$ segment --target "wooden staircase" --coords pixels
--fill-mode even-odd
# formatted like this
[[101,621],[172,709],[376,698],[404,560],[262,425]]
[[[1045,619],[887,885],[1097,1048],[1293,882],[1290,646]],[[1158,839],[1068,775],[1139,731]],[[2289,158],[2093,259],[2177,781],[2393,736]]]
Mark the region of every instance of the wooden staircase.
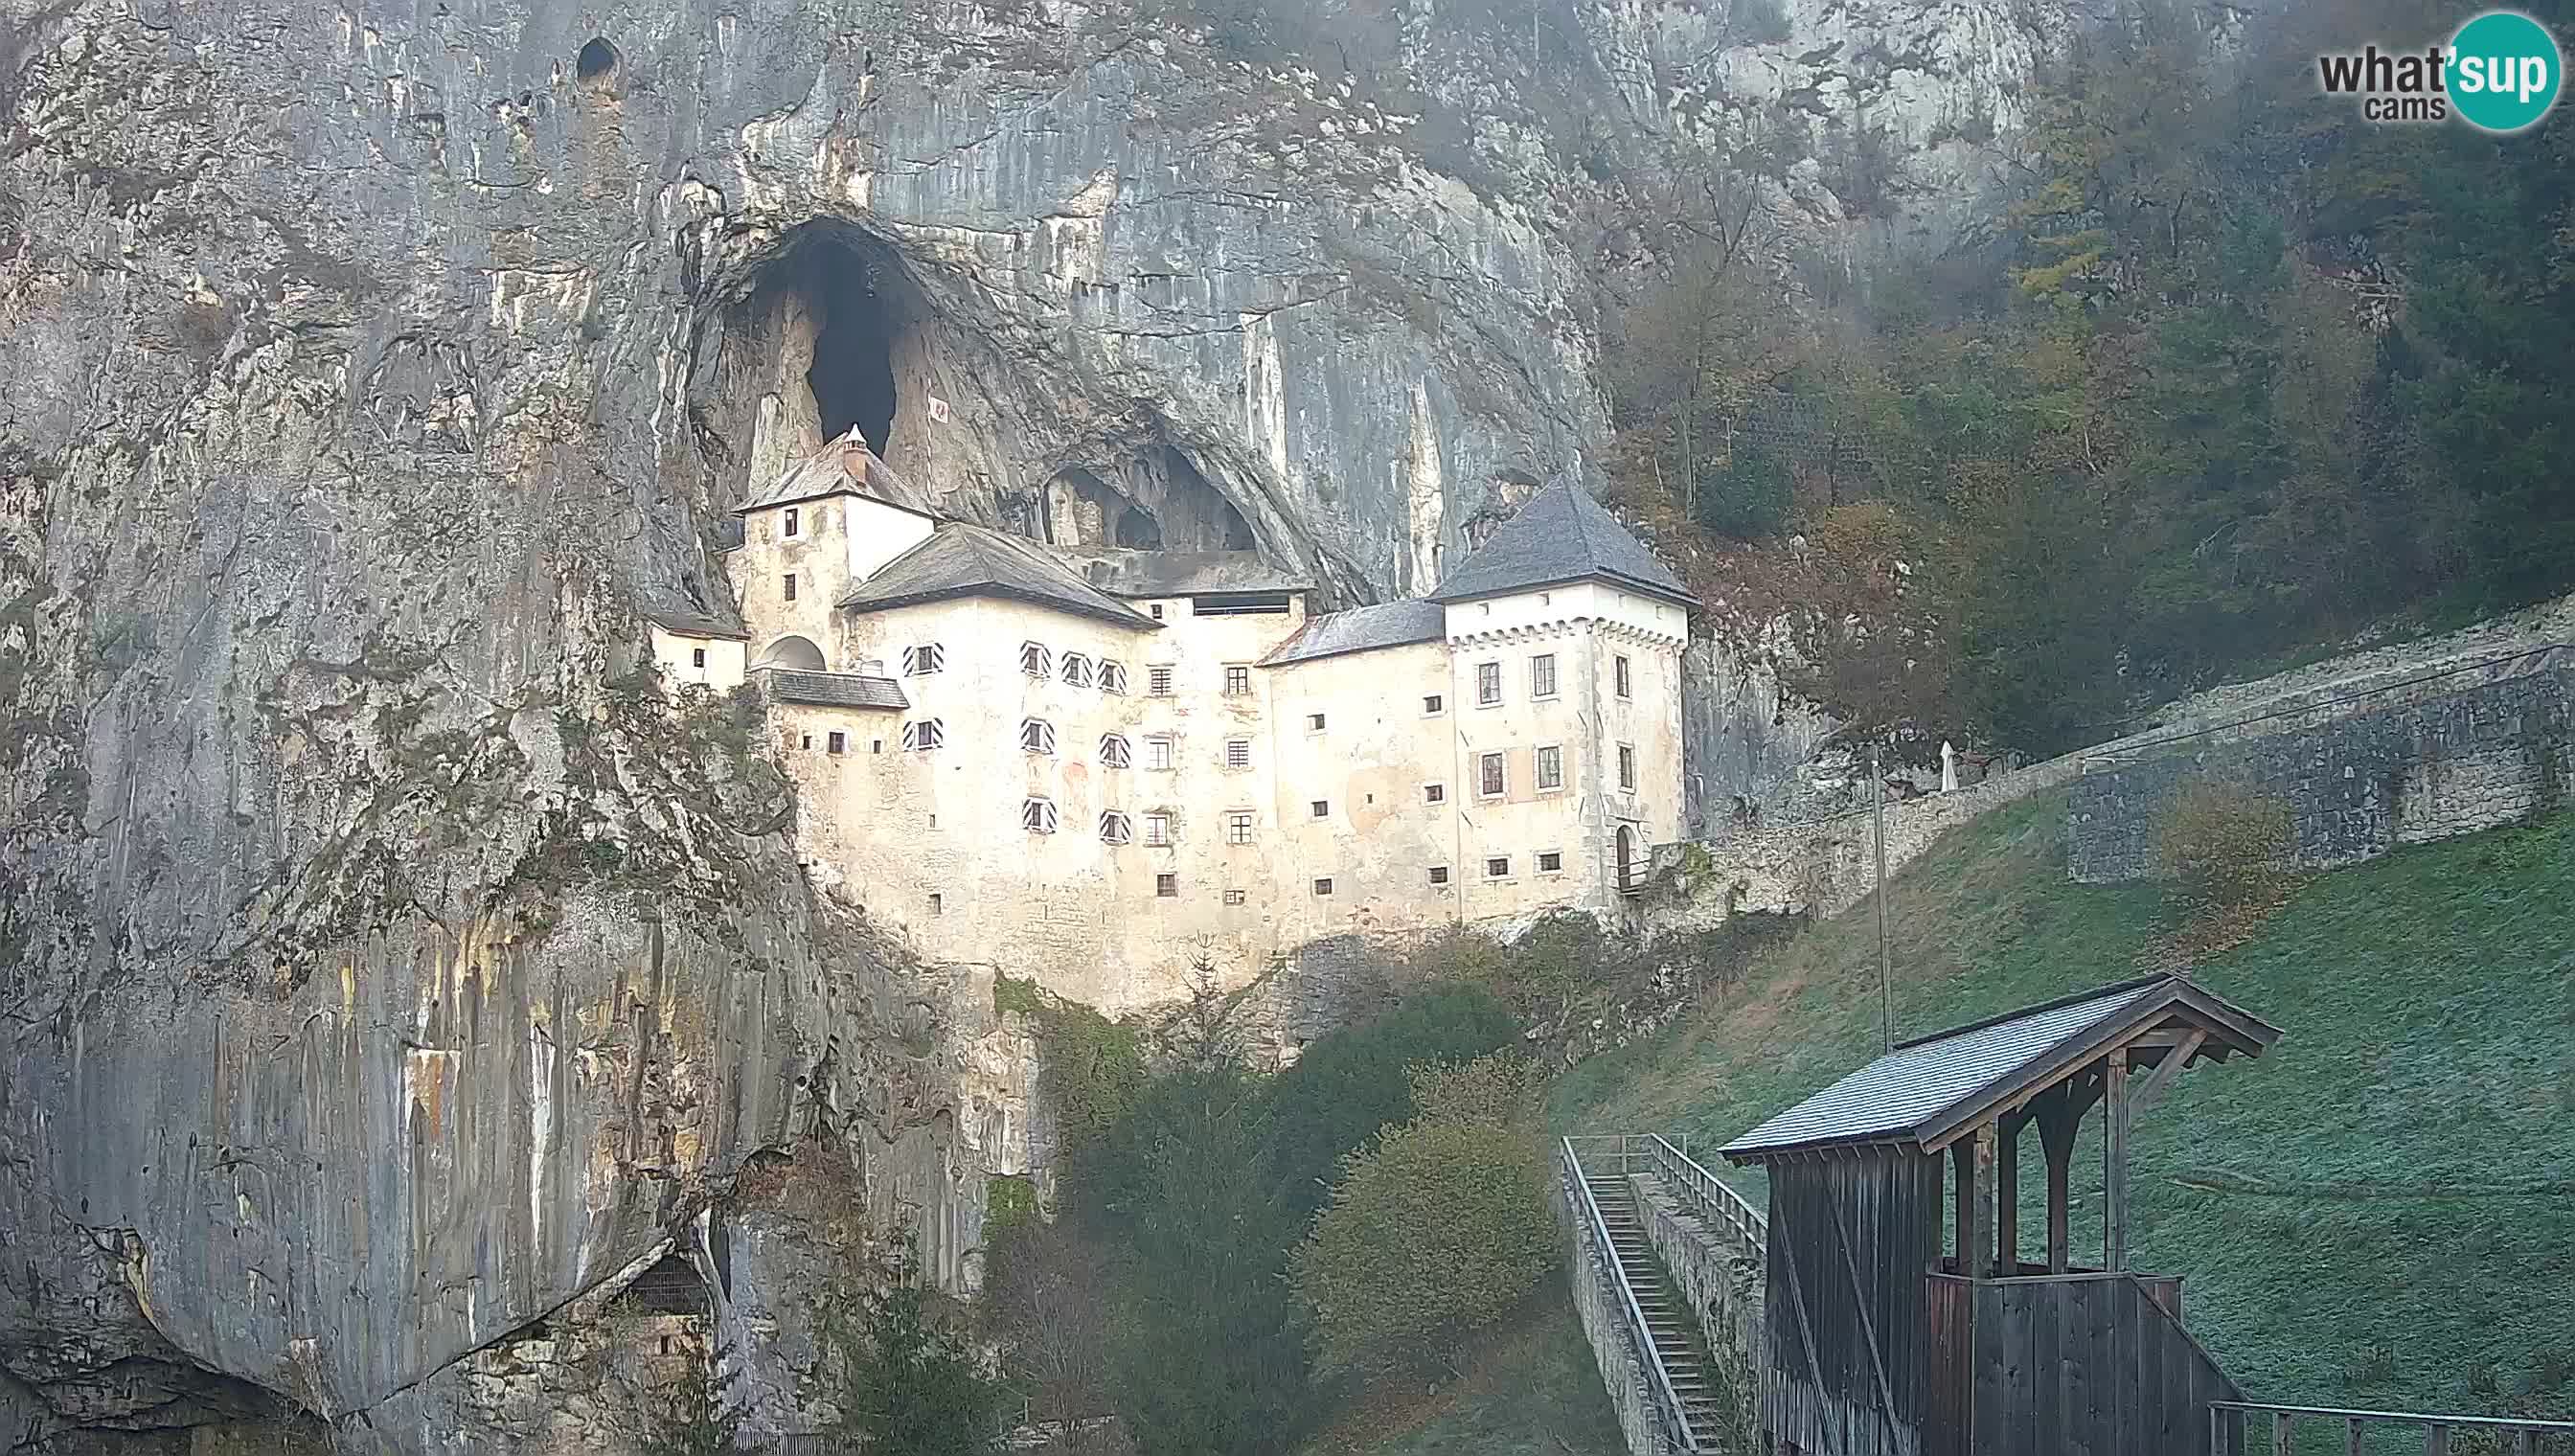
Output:
[[1722,1403],[1726,1397],[1708,1366],[1701,1337],[1694,1330],[1695,1315],[1667,1277],[1648,1240],[1629,1179],[1619,1174],[1597,1175],[1585,1170],[1583,1181],[1607,1231],[1614,1255],[1634,1294],[1654,1350],[1681,1404],[1690,1450],[1715,1451],[1717,1434],[1727,1428]]

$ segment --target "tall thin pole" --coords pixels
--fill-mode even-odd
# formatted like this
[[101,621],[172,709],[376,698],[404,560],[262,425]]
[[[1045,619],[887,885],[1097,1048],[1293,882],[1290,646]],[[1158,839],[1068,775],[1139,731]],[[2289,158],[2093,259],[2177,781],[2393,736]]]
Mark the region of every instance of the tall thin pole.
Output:
[[1879,984],[1881,1007],[1882,1049],[1892,1050],[1891,1005],[1891,970],[1886,903],[1886,871],[1884,813],[1884,783],[1879,746],[1873,744],[1871,756],[1873,803],[1876,919],[1879,949]]

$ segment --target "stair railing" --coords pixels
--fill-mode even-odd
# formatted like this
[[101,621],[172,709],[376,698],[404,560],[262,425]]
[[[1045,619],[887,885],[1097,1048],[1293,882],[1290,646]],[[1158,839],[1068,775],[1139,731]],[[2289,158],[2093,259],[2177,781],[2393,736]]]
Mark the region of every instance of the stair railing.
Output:
[[1690,1197],[1714,1222],[1730,1229],[1737,1243],[1749,1249],[1758,1258],[1766,1261],[1767,1235],[1766,1216],[1741,1195],[1661,1135],[1649,1134],[1644,1140],[1644,1150],[1657,1172],[1676,1188]]
[[[1662,1413],[1680,1452],[1696,1454],[1701,1451],[1687,1413],[1662,1362],[1640,1304],[1611,1239],[1604,1218],[1590,1190],[1571,1136],[1561,1141],[1561,1151],[1582,1218],[1606,1263],[1633,1341],[1648,1375],[1648,1393]],[[1622,1176],[1628,1160],[1628,1138],[1619,1136],[1619,1158]]]

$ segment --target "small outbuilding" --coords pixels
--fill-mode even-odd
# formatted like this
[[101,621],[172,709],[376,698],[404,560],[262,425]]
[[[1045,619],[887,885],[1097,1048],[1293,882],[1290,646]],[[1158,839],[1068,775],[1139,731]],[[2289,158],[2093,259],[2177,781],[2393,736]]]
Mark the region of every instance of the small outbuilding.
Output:
[[[2241,1395],[2181,1323],[2180,1278],[2138,1275],[2127,1268],[2127,1158],[2130,1121],[2190,1065],[2261,1054],[2279,1030],[2182,976],[2157,975],[2120,982],[1903,1043],[1720,1149],[1734,1164],[1763,1166],[1769,1178],[1768,1271],[1758,1418],[1773,1452],[1792,1456],[2199,1456],[2210,1447],[2208,1403]],[[2069,1233],[2070,1167],[2077,1128],[2096,1102],[2106,1117],[2105,1240],[2099,1268],[2076,1266]],[[2046,1157],[2045,1230],[2037,1257],[2024,1257],[2018,1139],[2034,1125]]]

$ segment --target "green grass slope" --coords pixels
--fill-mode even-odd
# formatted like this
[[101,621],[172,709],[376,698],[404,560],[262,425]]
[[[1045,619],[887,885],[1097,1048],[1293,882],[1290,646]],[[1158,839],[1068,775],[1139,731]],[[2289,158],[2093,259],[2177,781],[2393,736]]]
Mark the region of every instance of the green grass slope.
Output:
[[[2316,1404],[2564,1413],[2575,1405],[2575,813],[2420,848],[2309,879],[2249,942],[2200,963],[2192,974],[2285,1030],[2264,1059],[2193,1069],[2139,1122],[2132,1166],[2135,1267],[2184,1275],[2188,1321],[2253,1397]],[[2135,973],[2164,930],[2155,886],[2076,886],[2064,880],[2064,795],[2054,793],[1963,826],[1896,880],[1889,897],[1898,1040]],[[1769,953],[1725,1004],[1709,1003],[1659,1038],[1583,1064],[1555,1090],[1554,1119],[1568,1130],[1685,1130],[1694,1147],[1712,1147],[1867,1059],[1877,1049],[1876,928],[1866,904]],[[2100,1120],[2096,1111],[2076,1159],[2076,1250],[2100,1248]],[[2027,1137],[2022,1188],[2044,1187],[2035,1136]]]

